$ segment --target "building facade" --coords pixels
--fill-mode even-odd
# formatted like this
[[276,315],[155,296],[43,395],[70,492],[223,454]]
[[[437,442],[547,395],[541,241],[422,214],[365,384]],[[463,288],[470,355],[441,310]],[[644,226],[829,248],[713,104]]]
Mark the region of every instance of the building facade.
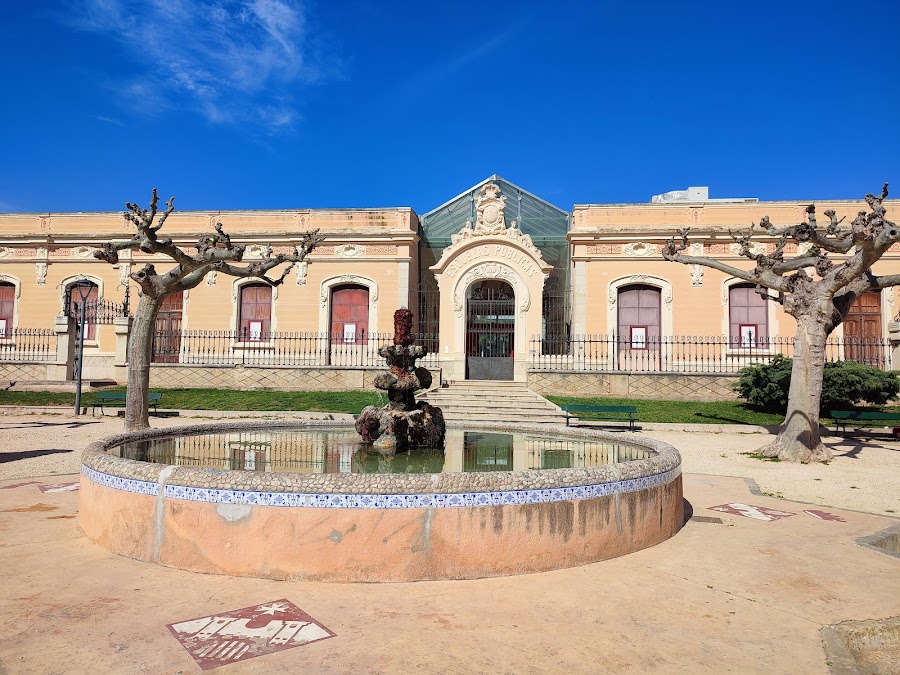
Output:
[[[710,199],[703,188],[662,195],[645,204],[578,204],[567,212],[495,175],[420,217],[410,208],[210,212],[173,212],[164,233],[186,249],[221,222],[233,241],[247,245],[245,261],[295,247],[302,232],[318,228],[325,240],[277,287],[212,272],[200,286],[168,300],[157,321],[152,386],[198,386],[336,388],[368,387],[370,370],[383,366],[376,349],[390,338],[394,310],[411,307],[430,355],[428,363],[444,380],[501,379],[527,381],[537,390],[659,396],[662,390],[642,391],[639,380],[674,381],[682,394],[698,387],[729,397],[729,381],[740,366],[793,350],[794,321],[774,302],[765,301],[750,285],[711,269],[664,261],[660,250],[679,228],[691,227],[690,254],[714,257],[744,269],[754,264],[740,255],[730,232],[743,231],[766,215],[777,226],[804,221],[809,201],[762,202],[752,199]],[[132,225],[119,213],[0,214],[0,380],[63,380],[72,376],[81,306],[85,306],[84,377],[124,381],[129,318],[139,298],[130,274],[149,262],[163,271],[172,261],[135,252],[113,267],[92,257],[105,241],[130,238]],[[830,358],[850,358],[891,368],[895,313],[895,288],[861,297],[830,343]],[[820,214],[829,208],[848,221],[868,208],[863,200],[816,201]],[[876,273],[900,273],[900,246],[879,261]],[[755,239],[760,250],[774,250],[775,242],[763,234]],[[897,200],[886,202],[889,217],[897,219]]]

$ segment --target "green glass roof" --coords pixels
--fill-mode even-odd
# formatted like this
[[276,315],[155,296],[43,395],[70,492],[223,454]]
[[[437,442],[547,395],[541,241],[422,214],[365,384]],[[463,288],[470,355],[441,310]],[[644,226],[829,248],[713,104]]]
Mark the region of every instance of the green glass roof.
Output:
[[517,220],[519,229],[530,236],[538,248],[558,246],[564,242],[569,228],[569,213],[545,201],[495,174],[421,217],[422,236],[427,247],[441,249],[450,244],[451,235],[458,233],[464,226],[467,219],[471,218],[474,224],[474,197],[485,184],[493,182],[499,186],[502,195],[506,196],[505,216],[508,226],[513,219]]

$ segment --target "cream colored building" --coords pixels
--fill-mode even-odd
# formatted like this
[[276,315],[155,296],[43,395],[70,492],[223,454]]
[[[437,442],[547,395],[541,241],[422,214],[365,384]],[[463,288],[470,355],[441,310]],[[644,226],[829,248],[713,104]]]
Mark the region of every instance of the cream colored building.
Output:
[[[789,349],[794,330],[792,319],[740,281],[710,269],[664,261],[660,249],[678,228],[691,227],[691,254],[714,257],[746,269],[753,263],[738,256],[730,231],[743,230],[766,215],[775,225],[804,221],[809,201],[761,202],[754,199],[709,199],[703,188],[662,195],[644,204],[578,204],[567,212],[495,175],[420,217],[411,208],[208,212],[176,212],[166,221],[165,235],[187,248],[220,221],[234,241],[247,245],[246,260],[293,249],[301,232],[318,228],[326,239],[276,288],[211,272],[203,284],[168,303],[159,319],[154,386],[262,386],[328,388],[367,386],[371,370],[381,367],[376,348],[390,337],[394,310],[411,307],[430,354],[428,364],[446,380],[516,379],[544,390],[576,389],[575,374],[593,374],[583,387],[635,395],[632,385],[615,384],[615,374],[733,374],[739,366]],[[0,214],[0,380],[63,380],[72,377],[79,285],[89,290],[84,365],[86,378],[123,380],[130,311],[138,300],[137,287],[128,276],[148,262],[162,269],[171,262],[136,252],[113,267],[92,257],[105,241],[128,238],[132,227],[121,213],[51,213],[47,214]],[[865,297],[834,336],[831,358],[857,358],[890,368],[890,323],[897,312],[894,288]],[[819,214],[830,208],[850,220],[867,207],[864,200],[815,201]],[[900,250],[892,250],[876,267],[878,273],[900,273]],[[772,251],[775,242],[761,235],[757,245]],[[897,201],[889,202],[887,215],[897,220]],[[302,387],[296,369],[306,369]]]

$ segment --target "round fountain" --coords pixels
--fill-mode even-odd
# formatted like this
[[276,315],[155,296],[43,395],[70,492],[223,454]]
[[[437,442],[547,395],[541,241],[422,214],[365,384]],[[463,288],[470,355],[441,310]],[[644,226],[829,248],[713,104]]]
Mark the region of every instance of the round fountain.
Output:
[[122,434],[92,443],[82,455],[79,526],[87,537],[116,554],[191,571],[241,576],[331,581],[403,581],[476,578],[551,570],[604,560],[655,545],[676,534],[683,524],[681,459],[674,447],[649,438],[535,424],[497,424],[446,428],[440,409],[414,401],[414,391],[430,383],[428,371],[414,364],[426,352],[409,339],[409,314],[398,312],[395,344],[380,349],[391,369],[377,377],[376,386],[388,392],[388,406],[365,408],[355,423],[330,421],[206,424]]

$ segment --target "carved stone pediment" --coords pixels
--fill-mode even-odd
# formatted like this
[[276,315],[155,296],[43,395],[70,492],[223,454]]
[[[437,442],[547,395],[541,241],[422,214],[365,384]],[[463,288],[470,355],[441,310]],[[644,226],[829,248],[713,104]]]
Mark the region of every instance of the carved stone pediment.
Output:
[[501,236],[530,251],[538,261],[542,261],[542,255],[540,251],[534,244],[530,236],[521,232],[515,220],[507,228],[505,216],[505,196],[500,195],[499,187],[494,183],[489,183],[482,187],[480,193],[476,198],[476,223],[473,228],[471,220],[467,220],[464,226],[458,233],[451,236],[451,245],[443,250],[442,260],[448,259],[463,245],[474,238],[485,236]]

